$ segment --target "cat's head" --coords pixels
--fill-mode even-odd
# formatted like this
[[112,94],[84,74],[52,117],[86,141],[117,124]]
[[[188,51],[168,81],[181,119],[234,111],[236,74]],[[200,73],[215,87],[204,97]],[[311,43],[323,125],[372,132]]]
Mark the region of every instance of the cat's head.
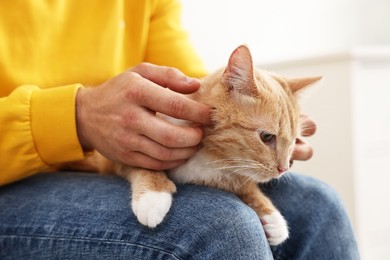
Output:
[[213,119],[214,125],[205,129],[204,146],[205,150],[215,161],[211,162],[210,166],[215,165],[215,167],[245,176],[257,182],[264,182],[280,176],[289,169],[291,157],[296,139],[300,130],[299,116],[300,112],[297,100],[297,92],[320,79],[320,77],[295,79],[288,79],[266,71],[254,69],[251,55],[249,49],[242,45],[237,48],[231,55],[226,68],[204,78],[202,82],[203,86],[200,91],[201,101],[208,104],[214,108]]

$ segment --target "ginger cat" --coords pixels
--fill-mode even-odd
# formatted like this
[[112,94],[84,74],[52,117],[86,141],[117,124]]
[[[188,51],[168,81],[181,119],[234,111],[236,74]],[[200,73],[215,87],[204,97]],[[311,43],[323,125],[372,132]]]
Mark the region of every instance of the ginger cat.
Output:
[[296,139],[300,130],[299,116],[300,112],[296,97],[297,91],[319,80],[319,77],[296,79],[286,79],[275,74],[254,68],[250,51],[246,46],[240,46],[231,54],[228,64],[225,69],[220,70],[202,79],[200,89],[189,97],[195,100],[209,105],[214,108],[212,119],[213,125],[204,128],[203,148],[182,166],[166,172],[131,167],[119,164],[115,164],[96,152],[93,156],[80,163],[68,164],[71,168],[81,170],[91,170],[107,173],[113,172],[125,178],[130,182],[132,190],[132,199],[131,206],[140,223],[149,227],[154,227],[161,223],[171,206],[172,196],[176,190],[174,182],[198,184],[221,189],[235,193],[239,197],[256,212],[262,222],[270,244],[275,245],[282,243],[288,236],[288,226],[282,215],[260,189],[257,183],[263,183],[275,178],[281,177],[290,167],[290,160]]

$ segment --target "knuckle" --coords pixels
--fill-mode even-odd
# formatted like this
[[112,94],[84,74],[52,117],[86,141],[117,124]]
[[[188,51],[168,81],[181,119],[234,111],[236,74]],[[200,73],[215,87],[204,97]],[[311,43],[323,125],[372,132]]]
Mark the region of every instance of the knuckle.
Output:
[[304,136],[309,136],[313,135],[316,131],[317,127],[315,122],[311,119],[307,117],[303,119],[301,123],[301,134]]
[[166,148],[162,148],[156,153],[158,153],[157,155],[157,159],[164,161],[168,161],[172,159],[173,155],[173,154],[172,150]]
[[141,145],[140,140],[139,138],[136,138],[133,136],[126,138],[124,144],[129,152],[132,152],[138,150],[138,149]]
[[177,136],[175,132],[168,132],[162,135],[162,144],[168,147],[175,147],[177,142]]
[[147,62],[143,62],[139,64],[132,69],[133,71],[137,71],[137,72],[141,73],[149,68],[150,68],[151,64]]
[[189,128],[175,128],[170,131],[169,131],[165,134],[162,135],[163,145],[167,146],[168,147],[190,147],[198,145],[201,141],[202,139],[202,135],[201,131],[196,131],[195,129]]
[[120,126],[125,129],[129,129],[131,126],[138,125],[139,121],[141,120],[140,117],[139,113],[136,112],[138,111],[129,110],[120,117]]
[[140,102],[140,101],[144,100],[145,96],[145,92],[143,88],[141,87],[143,83],[142,83],[140,78],[138,78],[132,80],[131,86],[129,86],[126,90],[126,91],[125,95],[128,100],[136,102]]
[[125,134],[122,135],[122,136],[117,139],[117,141],[118,145],[122,147],[122,151],[123,155],[128,157],[130,153],[131,154],[135,152],[133,151],[137,151],[141,144],[139,138],[136,138],[136,136],[132,135],[129,136]]
[[140,74],[134,71],[129,70],[119,76],[122,80],[126,82],[126,86],[127,85],[133,84],[133,82],[139,80],[141,78],[142,78]]
[[166,72],[168,77],[172,79],[173,78],[175,78],[181,74],[181,73],[177,68],[171,67],[167,67],[166,66],[167,70]]
[[126,137],[122,134],[117,134],[112,137],[115,144],[116,145],[117,145],[120,150],[123,150],[123,144],[125,143]]
[[182,100],[178,99],[175,99],[169,102],[169,108],[173,115],[177,117],[180,117],[185,114],[189,112],[188,111],[187,107]]

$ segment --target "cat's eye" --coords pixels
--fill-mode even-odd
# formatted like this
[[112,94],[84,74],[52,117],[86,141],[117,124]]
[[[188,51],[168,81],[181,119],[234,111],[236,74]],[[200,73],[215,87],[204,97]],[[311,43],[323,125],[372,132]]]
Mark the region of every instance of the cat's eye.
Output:
[[260,137],[263,143],[268,144],[274,143],[274,142],[276,138],[277,137],[273,134],[272,134],[264,131],[260,133]]

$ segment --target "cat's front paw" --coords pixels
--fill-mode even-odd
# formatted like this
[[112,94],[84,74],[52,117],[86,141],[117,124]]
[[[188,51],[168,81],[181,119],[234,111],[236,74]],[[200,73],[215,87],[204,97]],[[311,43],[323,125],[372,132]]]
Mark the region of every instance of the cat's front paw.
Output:
[[281,243],[286,240],[289,236],[288,226],[286,221],[279,211],[275,211],[271,213],[272,214],[262,216],[261,219],[265,231],[267,236],[268,241],[270,245],[277,245]]
[[144,193],[136,200],[133,199],[132,204],[132,209],[137,218],[140,223],[146,226],[153,228],[160,224],[169,210],[171,206],[172,202],[172,195],[167,192],[159,192],[149,191]]

